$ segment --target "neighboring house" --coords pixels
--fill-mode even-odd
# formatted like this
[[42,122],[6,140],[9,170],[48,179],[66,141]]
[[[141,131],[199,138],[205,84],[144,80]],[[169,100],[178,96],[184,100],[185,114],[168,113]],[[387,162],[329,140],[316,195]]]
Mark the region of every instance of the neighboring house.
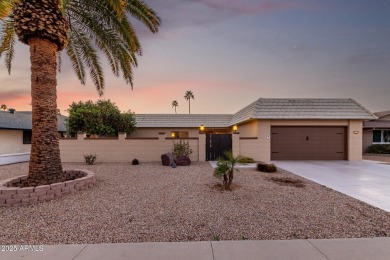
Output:
[[213,147],[213,142],[220,146],[219,141],[212,137],[221,134],[230,134],[233,139],[230,145],[234,153],[249,156],[259,161],[282,160],[362,160],[362,132],[363,120],[377,119],[374,115],[353,99],[285,99],[261,98],[234,114],[227,115],[199,114],[136,114],[137,132],[129,136],[133,138],[154,138],[163,133],[168,137],[175,138],[193,139],[200,138],[199,131],[204,129],[204,133],[208,134],[206,140],[206,159],[201,151],[203,145],[199,140],[199,160],[213,160],[217,157],[209,154],[219,147]]
[[378,118],[373,120],[365,121],[363,125],[363,152],[367,152],[368,147],[373,144],[390,144],[390,111],[384,111],[378,112],[373,114]]
[[[21,111],[19,112],[12,109],[8,111],[0,111],[0,165],[24,161],[28,161],[30,153],[31,146],[32,124],[32,112]],[[61,115],[58,115],[58,130],[60,135],[66,132],[65,121],[65,117]]]

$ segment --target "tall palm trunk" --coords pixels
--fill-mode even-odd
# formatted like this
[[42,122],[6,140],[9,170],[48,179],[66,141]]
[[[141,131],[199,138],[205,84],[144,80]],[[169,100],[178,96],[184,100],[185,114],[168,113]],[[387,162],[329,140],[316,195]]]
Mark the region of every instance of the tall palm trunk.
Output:
[[190,113],[190,98],[189,100],[189,115]]
[[46,184],[61,181],[63,176],[62,166],[60,156],[58,131],[57,128],[57,100],[56,87],[57,83],[56,78],[56,63],[57,45],[46,39],[34,37],[29,39],[31,67],[32,108],[32,134],[31,155],[30,159],[28,180],[27,181],[30,186],[35,186],[39,184]]

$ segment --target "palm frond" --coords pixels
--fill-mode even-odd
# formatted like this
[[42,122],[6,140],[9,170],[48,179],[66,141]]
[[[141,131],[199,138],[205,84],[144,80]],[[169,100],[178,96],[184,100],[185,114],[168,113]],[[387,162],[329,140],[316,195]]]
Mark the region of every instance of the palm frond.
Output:
[[5,56],[5,64],[9,74],[11,73],[12,61],[14,56],[14,52],[16,40],[16,35],[14,31],[14,20],[12,16],[12,15],[0,22],[0,59],[2,56],[4,52]]
[[135,17],[145,25],[149,28],[150,31],[154,33],[158,32],[158,28],[161,24],[161,20],[160,18],[155,11],[150,8],[144,1],[140,0],[126,0],[126,9],[131,15]]
[[9,16],[12,11],[13,5],[19,1],[17,0],[1,0],[0,3],[0,20],[2,20]]

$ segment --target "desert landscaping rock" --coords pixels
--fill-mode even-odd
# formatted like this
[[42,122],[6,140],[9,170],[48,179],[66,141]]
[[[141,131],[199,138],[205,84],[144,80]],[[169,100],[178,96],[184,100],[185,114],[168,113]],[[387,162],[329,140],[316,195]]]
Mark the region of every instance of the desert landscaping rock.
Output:
[[[251,169],[242,169],[235,174],[233,191],[223,191],[217,188],[220,183],[212,174],[213,170],[208,163],[193,162],[191,166],[172,168],[163,166],[159,163],[146,163],[134,167],[129,163],[109,163],[90,165],[79,163],[64,163],[64,169],[83,169],[95,172],[96,184],[94,188],[33,205],[0,208],[1,221],[0,226],[0,244],[30,244],[107,243],[159,241],[192,241],[211,240],[217,237],[222,240],[259,239],[290,239],[367,237],[390,236],[390,214],[384,211],[287,172],[269,173],[261,173]],[[0,166],[0,180],[18,176],[28,171],[28,163]],[[305,183],[305,187],[283,186],[267,180],[270,176],[298,178]]]

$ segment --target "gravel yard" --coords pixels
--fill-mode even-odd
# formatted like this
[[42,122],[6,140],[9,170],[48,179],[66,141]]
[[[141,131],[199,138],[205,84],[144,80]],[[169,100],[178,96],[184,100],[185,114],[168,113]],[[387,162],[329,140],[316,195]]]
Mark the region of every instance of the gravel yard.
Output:
[[364,154],[363,157],[364,160],[370,160],[383,162],[387,163],[390,163],[390,155],[386,154],[385,155],[377,154]]
[[[390,214],[342,194],[287,172],[271,174],[257,172],[252,169],[243,169],[235,175],[233,191],[220,191],[219,181],[213,177],[211,166],[207,163],[194,163],[189,167],[179,167],[174,169],[155,163],[147,163],[136,166],[124,163],[103,163],[90,166],[78,163],[64,163],[64,169],[80,168],[90,170],[96,173],[97,187],[51,201],[29,206],[0,208],[0,244],[55,244],[78,243],[102,243],[168,241],[179,241],[261,239],[292,239],[366,237],[390,236]],[[29,168],[27,163],[4,166],[0,166],[0,180],[26,173]],[[270,176],[281,178],[287,177],[302,180],[304,185],[294,186],[284,182],[277,182],[270,180]]]

